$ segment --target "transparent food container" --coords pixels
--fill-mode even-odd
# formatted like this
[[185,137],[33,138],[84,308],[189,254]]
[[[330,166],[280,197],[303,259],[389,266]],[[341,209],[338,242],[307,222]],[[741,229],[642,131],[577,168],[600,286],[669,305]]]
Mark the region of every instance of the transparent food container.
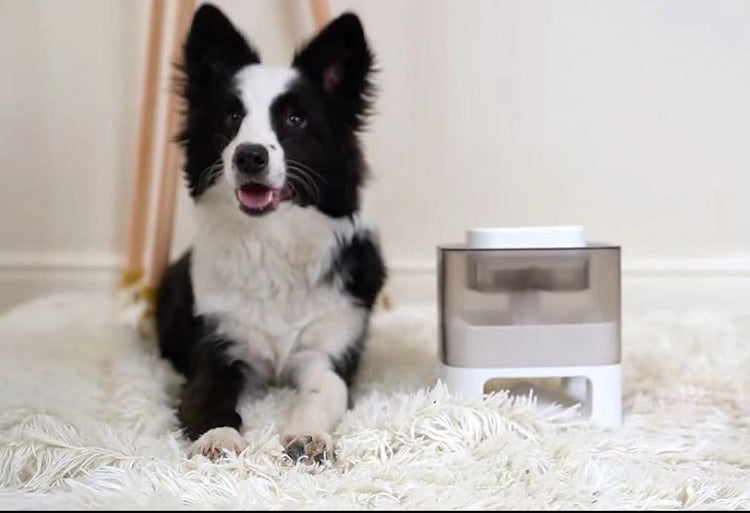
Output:
[[467,392],[486,391],[488,383],[499,378],[526,378],[527,385],[542,378],[560,378],[556,392],[560,398],[567,388],[572,394],[569,401],[559,400],[561,404],[583,403],[582,411],[592,416],[596,382],[601,380],[602,401],[606,401],[606,388],[615,390],[608,404],[600,404],[598,410],[608,423],[619,423],[621,342],[620,337],[620,247],[579,241],[564,247],[533,247],[534,239],[521,241],[519,245],[532,247],[493,247],[492,243],[478,244],[469,236],[467,244],[442,245],[438,249],[441,375],[451,388]]

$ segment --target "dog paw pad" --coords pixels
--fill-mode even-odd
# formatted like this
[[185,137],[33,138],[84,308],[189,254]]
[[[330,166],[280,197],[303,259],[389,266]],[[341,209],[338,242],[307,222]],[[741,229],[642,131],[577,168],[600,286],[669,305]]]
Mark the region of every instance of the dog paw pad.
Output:
[[332,437],[328,434],[319,434],[315,435],[287,435],[283,437],[282,443],[284,447],[284,453],[295,463],[301,461],[309,465],[329,461],[333,461],[334,457],[333,452],[333,442]]
[[221,427],[212,429],[206,432],[197,439],[191,446],[188,452],[190,457],[197,454],[201,454],[213,461],[217,460],[227,452],[237,454],[241,452],[249,445],[236,429],[227,427]]

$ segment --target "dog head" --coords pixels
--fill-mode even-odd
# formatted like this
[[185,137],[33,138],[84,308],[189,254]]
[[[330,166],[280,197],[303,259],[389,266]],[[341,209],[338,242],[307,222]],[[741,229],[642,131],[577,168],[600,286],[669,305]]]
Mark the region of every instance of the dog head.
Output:
[[290,67],[270,67],[261,64],[258,52],[216,7],[204,4],[195,13],[183,52],[181,92],[186,104],[182,130],[178,137],[185,150],[185,175],[191,195],[198,203],[207,197],[250,217],[266,216],[289,205],[311,206],[332,217],[349,216],[359,208],[359,189],[366,170],[357,134],[363,126],[370,105],[373,58],[359,20],[353,13],[344,14],[334,20],[296,54]]

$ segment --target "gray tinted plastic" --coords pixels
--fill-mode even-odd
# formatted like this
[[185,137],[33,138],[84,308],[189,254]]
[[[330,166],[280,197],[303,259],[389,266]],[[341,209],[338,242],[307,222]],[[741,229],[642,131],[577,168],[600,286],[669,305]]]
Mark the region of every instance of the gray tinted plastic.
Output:
[[462,367],[517,367],[600,365],[618,363],[620,359],[620,247],[590,245],[584,248],[544,249],[471,249],[461,246],[445,246],[438,249],[441,353],[444,364]]

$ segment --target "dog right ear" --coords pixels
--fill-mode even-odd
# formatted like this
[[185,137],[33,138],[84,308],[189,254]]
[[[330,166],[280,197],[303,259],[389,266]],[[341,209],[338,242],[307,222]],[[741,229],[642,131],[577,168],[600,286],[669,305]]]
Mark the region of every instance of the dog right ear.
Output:
[[183,67],[189,81],[193,82],[210,84],[221,78],[227,79],[232,76],[241,68],[247,65],[260,63],[260,59],[257,52],[219,9],[209,4],[203,4],[195,13],[183,50]]

